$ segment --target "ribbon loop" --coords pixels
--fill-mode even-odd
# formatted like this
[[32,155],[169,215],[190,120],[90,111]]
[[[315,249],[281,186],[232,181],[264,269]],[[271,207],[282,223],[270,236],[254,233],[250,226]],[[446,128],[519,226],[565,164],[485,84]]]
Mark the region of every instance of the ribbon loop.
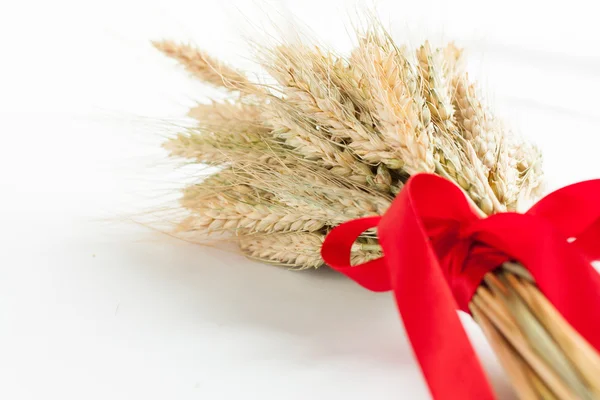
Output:
[[392,289],[389,281],[387,266],[383,258],[376,259],[356,266],[351,266],[351,253],[352,247],[356,240],[361,234],[369,229],[377,227],[381,219],[380,216],[363,218],[350,221],[339,226],[332,230],[326,238],[325,242],[322,249],[322,257],[331,265],[335,265],[335,269],[344,274],[358,283],[362,286],[372,291],[379,292],[388,291]]
[[[392,290],[408,336],[432,394],[435,399],[494,399],[493,393],[473,349],[456,314],[457,309],[468,312],[468,304],[485,274],[510,259],[523,263],[531,272],[541,290],[565,318],[596,350],[600,350],[600,277],[590,264],[591,260],[600,258],[600,180],[584,182],[566,187],[544,198],[526,214],[502,213],[482,220],[471,207],[461,190],[452,183],[435,175],[419,174],[411,178],[383,217],[369,217],[348,222],[333,229],[323,243],[322,256],[331,267],[345,274],[363,286],[374,291]],[[350,265],[350,253],[354,242],[361,233],[376,226],[384,257],[354,267]],[[569,244],[569,238],[577,238]]]

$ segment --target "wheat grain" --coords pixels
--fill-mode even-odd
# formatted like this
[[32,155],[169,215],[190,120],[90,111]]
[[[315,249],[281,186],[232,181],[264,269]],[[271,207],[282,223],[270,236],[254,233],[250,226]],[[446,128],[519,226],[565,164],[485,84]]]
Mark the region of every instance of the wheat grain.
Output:
[[392,176],[388,168],[384,164],[380,164],[377,169],[375,176],[371,184],[383,192],[392,192],[392,186],[394,183]]

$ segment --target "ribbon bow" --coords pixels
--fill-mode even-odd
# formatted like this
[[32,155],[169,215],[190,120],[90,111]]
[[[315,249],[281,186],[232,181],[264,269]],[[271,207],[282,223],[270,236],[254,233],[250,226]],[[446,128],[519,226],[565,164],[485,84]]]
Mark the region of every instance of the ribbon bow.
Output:
[[[449,181],[431,174],[420,174],[412,177],[384,215],[353,220],[336,227],[326,238],[322,248],[322,256],[327,264],[371,291],[393,291],[409,339],[433,397],[437,399],[493,399],[494,395],[455,310],[468,311],[468,304],[485,274],[509,259],[520,262],[527,267],[542,292],[565,318],[596,350],[600,351],[600,277],[590,263],[600,259],[600,180],[587,181],[568,186],[545,197],[525,214],[501,213],[483,219],[476,213],[460,189]],[[356,266],[350,266],[351,246],[361,233],[377,226],[379,240],[383,249],[384,257]]]

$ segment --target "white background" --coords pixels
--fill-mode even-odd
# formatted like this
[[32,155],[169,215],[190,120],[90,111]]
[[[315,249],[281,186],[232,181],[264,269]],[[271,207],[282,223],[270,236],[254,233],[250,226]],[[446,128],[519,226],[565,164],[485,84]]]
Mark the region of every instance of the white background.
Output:
[[[158,147],[166,120],[180,117],[191,100],[201,98],[202,89],[150,48],[149,39],[169,38],[191,40],[221,58],[250,67],[241,37],[259,32],[272,21],[287,29],[286,20],[294,15],[327,42],[344,49],[349,44],[344,22],[362,2],[319,1],[100,1],[1,1],[0,7],[0,399],[219,399],[230,398],[269,399],[425,399],[429,397],[388,294],[372,294],[328,271],[296,273],[247,261],[237,254],[181,243],[126,221],[125,215],[173,192],[179,180],[162,165],[164,155]],[[496,106],[519,131],[538,142],[545,154],[550,189],[585,178],[599,177],[600,29],[592,2],[507,1],[410,1],[380,2],[382,17],[391,24],[399,41],[418,42],[421,38],[453,39],[470,50],[471,64]],[[507,383],[475,324],[464,321],[502,398],[510,398]]]

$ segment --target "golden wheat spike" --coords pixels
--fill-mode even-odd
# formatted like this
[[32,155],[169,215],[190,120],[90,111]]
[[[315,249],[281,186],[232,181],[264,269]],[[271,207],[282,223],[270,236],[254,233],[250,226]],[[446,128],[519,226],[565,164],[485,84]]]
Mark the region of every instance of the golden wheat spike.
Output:
[[257,90],[243,74],[210,56],[205,52],[189,44],[179,44],[173,41],[167,40],[161,41],[152,41],[153,46],[166,55],[178,61],[190,74],[204,82],[211,84],[217,87],[223,87],[232,90],[236,90],[244,92]]

